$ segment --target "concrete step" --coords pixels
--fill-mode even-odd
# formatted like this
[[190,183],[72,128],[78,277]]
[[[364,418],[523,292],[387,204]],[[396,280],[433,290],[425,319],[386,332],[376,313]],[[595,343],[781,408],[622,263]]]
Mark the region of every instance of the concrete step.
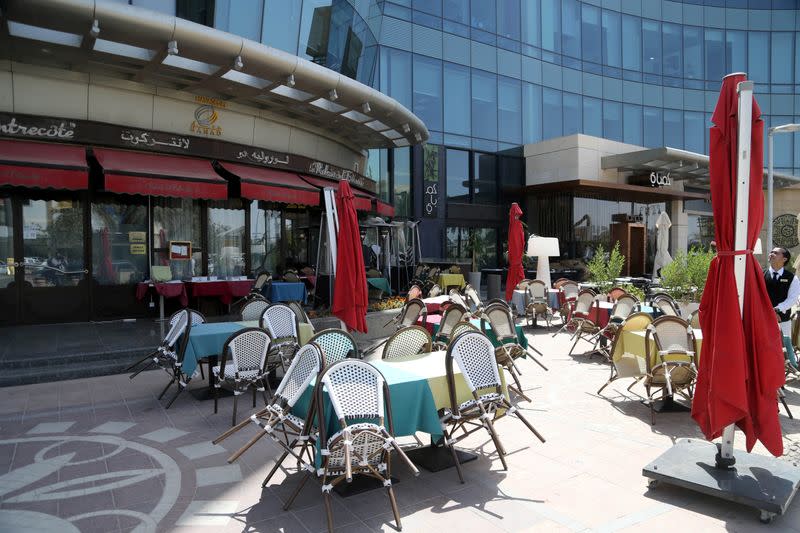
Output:
[[13,386],[34,383],[49,382],[81,378],[117,374],[121,373],[136,360],[145,356],[147,352],[136,355],[129,354],[123,358],[117,358],[109,360],[79,361],[57,364],[41,367],[25,367],[6,370],[0,376],[0,387]]

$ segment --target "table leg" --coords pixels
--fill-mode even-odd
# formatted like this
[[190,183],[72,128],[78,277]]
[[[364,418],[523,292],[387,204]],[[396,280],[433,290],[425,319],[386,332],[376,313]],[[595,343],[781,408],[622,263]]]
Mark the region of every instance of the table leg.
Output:
[[[441,438],[435,441],[432,436],[430,445],[416,448],[407,451],[406,454],[412,462],[432,472],[437,472],[455,466],[450,450],[443,443],[443,439]],[[455,449],[460,465],[477,459],[477,455],[457,448]]]
[[159,294],[159,305],[160,327],[160,331],[162,340],[165,336],[164,325],[165,320],[164,311],[164,298],[163,294]]
[[[214,395],[213,374],[211,370],[218,362],[218,356],[212,356],[208,357],[209,364],[208,375],[208,387],[193,389],[189,391],[192,396],[201,401],[210,400],[214,400]],[[219,388],[219,398],[233,395],[233,392],[224,388]],[[198,361],[198,365],[203,364],[202,361]]]

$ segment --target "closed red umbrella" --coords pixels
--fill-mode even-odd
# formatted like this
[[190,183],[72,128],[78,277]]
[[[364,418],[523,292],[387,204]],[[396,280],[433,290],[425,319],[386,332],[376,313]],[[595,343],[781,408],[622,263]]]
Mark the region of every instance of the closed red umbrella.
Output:
[[[711,265],[700,307],[700,321],[703,334],[703,342],[697,383],[691,414],[709,440],[719,437],[727,425],[734,424],[745,432],[747,450],[751,451],[757,439],[775,456],[782,455],[783,447],[775,393],[784,381],[784,366],[779,328],[767,294],[761,269],[752,252],[763,222],[763,123],[757,103],[753,99],[749,193],[749,207],[746,219],[746,250],[734,250],[734,239],[736,208],[738,96],[737,85],[746,79],[742,73],[724,78],[719,99],[712,118],[713,126],[710,133],[710,166],[712,205],[715,222],[715,236],[718,252]],[[744,296],[741,316],[734,268],[735,258],[744,254]]]
[[524,213],[515,201],[511,206],[509,212],[508,243],[508,271],[506,285],[506,300],[510,302],[515,287],[525,276],[522,264],[522,256],[525,243],[524,233],[521,222],[518,218]]
[[348,182],[340,181],[336,197],[339,225],[337,244],[336,275],[335,279],[332,312],[337,317],[346,325],[348,329],[366,333],[367,329],[365,318],[367,307],[367,283],[356,211],[353,202],[354,196]]

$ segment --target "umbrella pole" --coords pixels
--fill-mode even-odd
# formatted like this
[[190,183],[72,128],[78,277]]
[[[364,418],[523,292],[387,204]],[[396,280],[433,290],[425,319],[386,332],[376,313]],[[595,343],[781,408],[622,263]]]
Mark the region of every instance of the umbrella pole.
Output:
[[[738,84],[738,143],[737,150],[738,156],[737,169],[736,214],[734,250],[745,250],[747,246],[747,238],[748,224],[747,215],[749,207],[751,133],[753,81],[745,81]],[[721,443],[717,444],[718,450],[716,461],[716,468],[730,468],[736,463],[733,454],[733,447],[735,435],[735,425],[731,424],[724,429]],[[734,272],[738,296],[740,317],[743,311],[746,267],[746,254],[734,255]]]

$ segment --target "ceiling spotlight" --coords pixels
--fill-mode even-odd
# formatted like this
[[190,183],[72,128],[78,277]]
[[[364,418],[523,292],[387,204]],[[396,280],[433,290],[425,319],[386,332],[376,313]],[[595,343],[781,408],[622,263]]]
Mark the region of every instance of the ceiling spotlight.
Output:
[[408,123],[404,123],[402,126],[402,132],[406,134],[410,132],[411,130],[410,126]]
[[328,99],[331,101],[336,101],[338,98],[338,94],[336,90],[337,89],[331,89],[328,94]]
[[243,63],[242,59],[240,55],[237,55],[234,61],[233,68],[238,71],[242,69],[243,67]]
[[361,108],[363,113],[368,113],[372,110],[371,109],[369,102],[366,102],[362,104]]
[[289,74],[286,79],[285,85],[288,87],[293,88],[295,85],[295,78],[293,74]]
[[175,40],[168,41],[167,52],[170,55],[178,55],[178,50],[177,41]]
[[89,35],[94,38],[97,38],[100,32],[99,22],[96,18],[93,22],[91,27],[89,31]]

